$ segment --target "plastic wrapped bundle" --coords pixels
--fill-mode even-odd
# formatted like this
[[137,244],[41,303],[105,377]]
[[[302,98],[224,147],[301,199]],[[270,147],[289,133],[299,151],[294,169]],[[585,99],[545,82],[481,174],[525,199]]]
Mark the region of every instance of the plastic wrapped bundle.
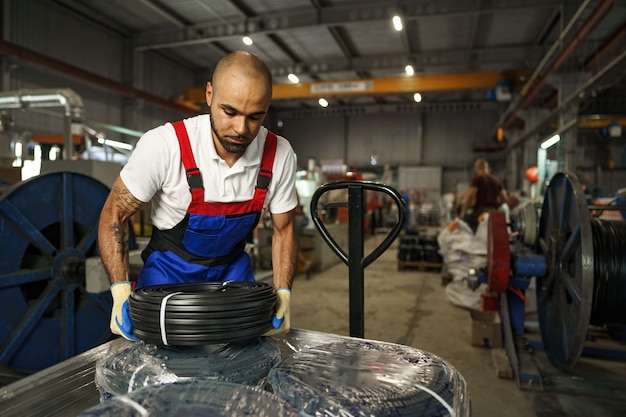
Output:
[[121,416],[130,417],[169,417],[173,416],[234,417],[244,416],[267,417],[298,417],[299,415],[292,406],[273,394],[260,388],[220,381],[185,381],[160,386],[146,387],[125,395],[116,397],[97,406],[83,412],[77,417],[117,417]]
[[177,381],[193,380],[198,381],[205,380],[226,381],[248,385],[260,385],[269,371],[280,359],[280,350],[269,342],[257,338],[250,341],[225,344],[186,346],[159,346],[141,343],[134,343],[103,358],[96,363],[95,383],[101,394],[101,399],[105,400],[114,395],[125,394],[146,386],[151,386],[171,383]]
[[405,346],[367,341],[345,341],[322,345],[297,353],[285,359],[271,370],[267,378],[268,387],[277,395],[293,405],[302,415],[319,416],[341,415],[346,416],[430,416],[467,415],[470,407],[465,380],[452,366],[432,354]]

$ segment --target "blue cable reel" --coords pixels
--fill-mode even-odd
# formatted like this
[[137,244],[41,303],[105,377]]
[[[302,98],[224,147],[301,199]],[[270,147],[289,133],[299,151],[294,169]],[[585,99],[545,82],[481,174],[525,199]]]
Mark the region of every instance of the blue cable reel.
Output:
[[[109,327],[112,299],[109,292],[87,293],[85,286],[85,259],[97,255],[97,235],[100,212],[109,193],[109,188],[97,180],[82,174],[67,172],[58,172],[39,176],[15,185],[0,196],[0,305],[0,362],[21,373],[34,373],[104,343],[112,337]],[[129,228],[131,249],[137,246],[132,227]]]
[[[626,325],[626,266],[623,243],[626,239],[626,222],[590,218],[589,209],[624,209],[619,206],[588,206],[580,182],[574,174],[559,172],[551,180],[544,198],[539,226],[538,245],[547,260],[547,272],[538,282],[537,290],[538,304],[538,314],[543,343],[550,362],[557,368],[568,370],[574,366],[584,350],[593,352],[584,345],[589,339],[588,325],[605,326]],[[608,349],[602,349],[601,355],[625,359],[624,352],[613,352]]]

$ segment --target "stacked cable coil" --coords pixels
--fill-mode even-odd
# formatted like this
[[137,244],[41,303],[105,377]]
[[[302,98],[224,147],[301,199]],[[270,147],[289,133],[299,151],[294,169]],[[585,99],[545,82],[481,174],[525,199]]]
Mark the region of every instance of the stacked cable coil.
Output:
[[285,359],[271,369],[267,377],[267,383],[271,391],[291,404],[304,416],[415,416],[432,417],[468,415],[469,405],[465,380],[453,367],[438,357],[419,350],[404,346],[372,341],[354,341],[350,340],[312,347]]
[[96,363],[95,383],[101,394],[101,401],[107,400],[117,395],[123,395],[148,386],[154,386],[183,381],[223,381],[253,386],[261,384],[269,371],[280,359],[280,352],[278,347],[268,341],[268,338],[257,338],[242,342],[196,346],[160,346],[142,343],[132,343],[119,350],[112,351]]
[[129,298],[130,313],[135,329],[133,334],[145,342],[160,345],[200,345],[241,341],[260,336],[272,328],[272,319],[276,297],[273,287],[269,284],[257,282],[210,282],[161,285],[144,287],[134,291]]
[[174,416],[233,417],[255,416],[262,417],[300,417],[292,406],[273,394],[258,387],[246,386],[228,382],[218,381],[184,381],[165,385],[145,387],[129,394],[116,397],[80,413],[78,417],[117,417],[121,416],[134,417],[170,417]]

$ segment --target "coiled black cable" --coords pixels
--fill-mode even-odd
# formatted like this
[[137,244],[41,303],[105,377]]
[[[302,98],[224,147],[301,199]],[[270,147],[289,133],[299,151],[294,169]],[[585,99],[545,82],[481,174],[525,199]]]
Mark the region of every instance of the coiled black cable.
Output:
[[594,279],[593,298],[590,322],[594,324],[625,324],[626,316],[626,245],[626,222],[594,219],[591,221],[594,253]]
[[196,345],[235,342],[260,336],[272,327],[272,317],[276,300],[276,295],[271,285],[258,282],[230,282],[191,283],[160,285],[144,287],[134,291],[129,298],[130,315],[135,328],[134,335],[147,343],[159,345]]

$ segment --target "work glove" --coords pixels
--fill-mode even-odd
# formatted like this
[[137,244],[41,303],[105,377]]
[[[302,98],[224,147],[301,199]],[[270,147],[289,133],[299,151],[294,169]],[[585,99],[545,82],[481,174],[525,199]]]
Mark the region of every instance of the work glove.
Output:
[[276,293],[277,296],[275,313],[272,320],[273,329],[266,332],[263,336],[269,336],[280,333],[287,333],[290,329],[290,305],[291,291],[287,288],[279,288]]
[[130,281],[120,281],[111,285],[110,289],[113,299],[113,305],[110,324],[110,328],[113,333],[122,336],[128,340],[135,341],[139,341],[139,339],[132,334],[133,326],[130,316],[128,300],[132,290]]

